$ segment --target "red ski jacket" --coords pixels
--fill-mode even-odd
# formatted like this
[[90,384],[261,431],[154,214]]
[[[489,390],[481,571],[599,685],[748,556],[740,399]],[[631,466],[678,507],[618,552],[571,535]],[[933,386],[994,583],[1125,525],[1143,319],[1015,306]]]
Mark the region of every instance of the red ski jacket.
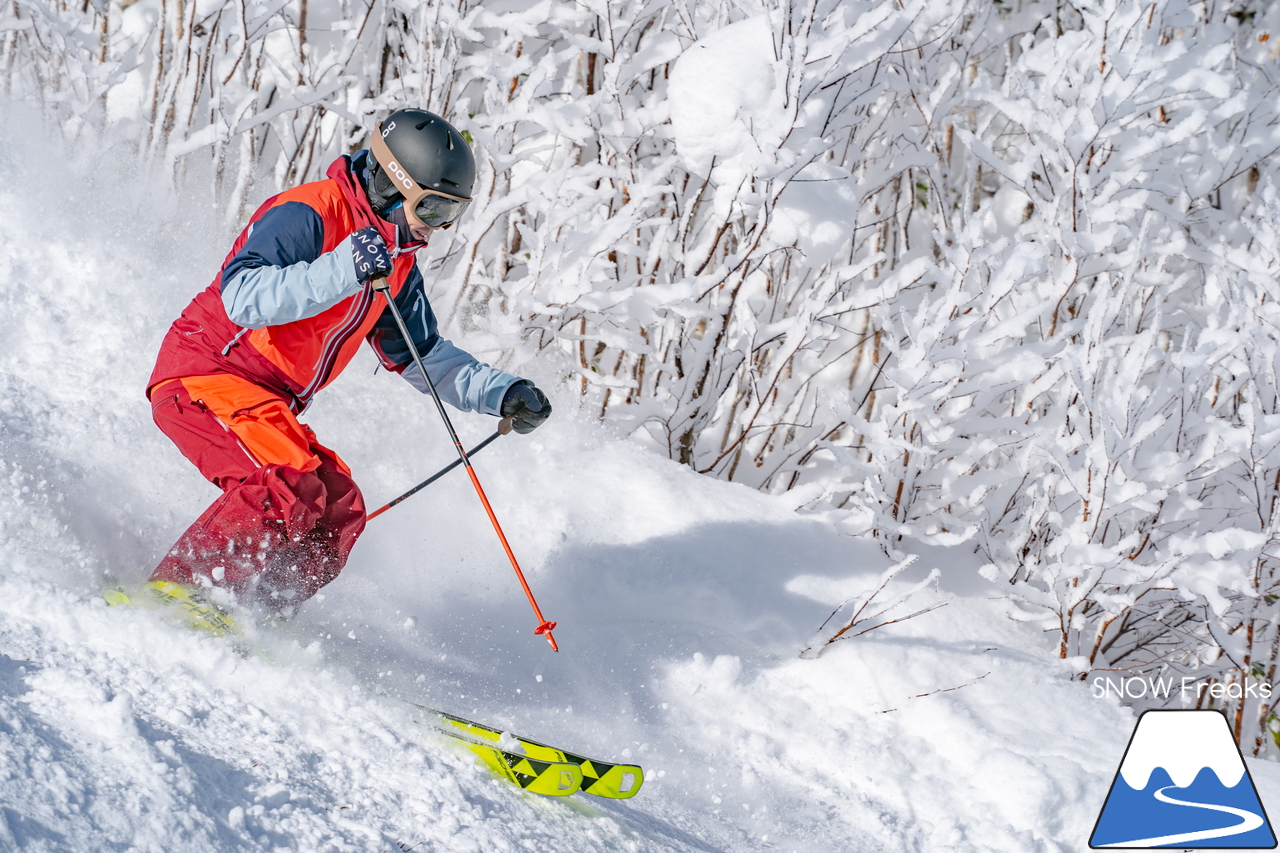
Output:
[[[357,186],[345,156],[329,167],[327,180],[305,184],[278,194],[264,202],[238,237],[214,281],[190,303],[166,335],[147,391],[168,380],[193,376],[227,373],[244,378],[280,394],[299,412],[316,392],[332,381],[352,358],[362,341],[372,330],[385,307],[385,298],[366,284],[359,292],[315,316],[286,324],[250,330],[239,326],[228,317],[221,295],[223,274],[248,241],[253,226],[275,207],[299,201],[319,214],[323,229],[322,252],[329,252],[354,231],[372,224],[389,245],[395,245],[394,226],[374,216],[362,189]],[[395,259],[391,282],[393,295],[398,295],[415,263],[411,253]]]
[[[386,296],[355,280],[349,255],[338,247],[354,230],[375,226],[388,246],[397,248],[390,280],[392,294],[441,396],[460,408],[496,414],[506,389],[519,378],[479,362],[440,337],[411,248],[397,246],[395,226],[375,215],[354,172],[363,168],[365,151],[351,158],[341,157],[326,171],[329,179],[305,184],[278,194],[263,203],[240,234],[213,282],[188,305],[166,335],[146,391],[168,381],[200,376],[230,375],[246,379],[286,400],[296,413],[304,409],[314,394],[334,380],[354,356],[362,340],[370,341],[385,368],[402,373],[410,361],[409,349],[386,307]],[[238,324],[229,314],[223,286],[230,285],[232,296],[245,273],[262,274],[288,292],[300,289],[287,278],[337,266],[339,255],[352,277],[350,295],[334,303],[289,308],[302,318],[280,322],[247,319],[259,307],[251,304]],[[265,301],[289,302],[297,293],[264,293]],[[415,368],[403,374],[420,390],[426,390]]]

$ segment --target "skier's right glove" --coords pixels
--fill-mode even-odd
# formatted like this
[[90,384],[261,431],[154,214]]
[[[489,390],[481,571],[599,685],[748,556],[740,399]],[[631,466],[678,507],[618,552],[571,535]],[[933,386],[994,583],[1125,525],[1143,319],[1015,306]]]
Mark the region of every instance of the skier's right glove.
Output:
[[509,387],[504,396],[500,411],[502,417],[511,417],[514,430],[521,434],[530,433],[550,416],[552,409],[551,404],[541,390],[526,380],[520,380]]
[[362,282],[374,277],[383,277],[389,275],[393,268],[392,260],[385,243],[375,227],[369,226],[354,232],[351,236],[354,263],[357,279]]

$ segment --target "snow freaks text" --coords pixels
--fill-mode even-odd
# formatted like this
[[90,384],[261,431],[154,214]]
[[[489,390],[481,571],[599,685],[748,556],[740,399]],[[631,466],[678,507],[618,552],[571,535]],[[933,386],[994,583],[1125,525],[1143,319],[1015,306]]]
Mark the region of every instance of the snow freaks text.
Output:
[[1092,681],[1091,691],[1093,698],[1100,699],[1112,696],[1122,700],[1147,699],[1168,699],[1178,692],[1183,700],[1201,700],[1207,696],[1216,699],[1254,699],[1270,699],[1273,690],[1272,683],[1246,678],[1245,683],[1211,683],[1191,676],[1161,678],[1148,676],[1119,678],[1107,676],[1096,676]]

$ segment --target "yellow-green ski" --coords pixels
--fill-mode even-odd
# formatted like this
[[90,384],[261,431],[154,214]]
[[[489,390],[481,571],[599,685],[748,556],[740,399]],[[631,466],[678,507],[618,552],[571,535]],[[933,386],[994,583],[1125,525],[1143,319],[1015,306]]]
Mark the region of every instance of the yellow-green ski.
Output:
[[[581,791],[598,796],[617,799],[631,798],[639,792],[644,780],[643,768],[638,765],[607,762],[582,756],[510,733],[524,750],[525,758],[545,762],[562,763],[576,767],[581,773]],[[436,726],[448,734],[465,733],[465,740],[496,743],[505,735],[502,730],[420,705],[415,705],[437,717],[444,726]]]
[[491,769],[524,790],[546,796],[568,796],[580,790],[583,780],[583,773],[579,766],[570,762],[540,759],[507,751],[459,731],[437,728],[440,732],[461,741]]
[[167,612],[176,614],[184,624],[217,636],[228,634],[239,636],[242,632],[240,628],[228,614],[206,599],[203,588],[164,581],[149,581],[135,599],[118,586],[110,588],[103,593],[104,600],[111,606],[131,606],[138,605],[153,609],[163,607]]

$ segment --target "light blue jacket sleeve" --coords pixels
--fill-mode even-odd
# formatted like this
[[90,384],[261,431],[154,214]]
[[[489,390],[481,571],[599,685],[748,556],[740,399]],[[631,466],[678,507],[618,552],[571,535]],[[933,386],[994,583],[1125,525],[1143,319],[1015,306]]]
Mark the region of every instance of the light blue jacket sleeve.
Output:
[[[422,353],[422,361],[442,401],[463,411],[476,411],[484,414],[499,415],[505,393],[520,377],[492,367],[479,361],[447,340],[437,337],[434,346],[426,353]],[[416,365],[411,362],[402,374],[415,388],[424,393],[429,392]]]
[[229,318],[240,326],[253,329],[287,323],[315,316],[358,292],[362,285],[356,275],[350,236],[329,252],[321,254],[312,262],[298,261],[285,266],[243,266],[222,282],[221,296]]
[[[395,298],[395,303],[436,390],[443,401],[460,410],[499,415],[505,391],[521,378],[481,362],[439,335],[437,320],[426,296],[424,281],[416,266],[411,268],[402,290]],[[427,386],[412,359],[408,343],[400,332],[388,305],[367,338],[386,368],[398,371],[419,391],[427,394]]]

